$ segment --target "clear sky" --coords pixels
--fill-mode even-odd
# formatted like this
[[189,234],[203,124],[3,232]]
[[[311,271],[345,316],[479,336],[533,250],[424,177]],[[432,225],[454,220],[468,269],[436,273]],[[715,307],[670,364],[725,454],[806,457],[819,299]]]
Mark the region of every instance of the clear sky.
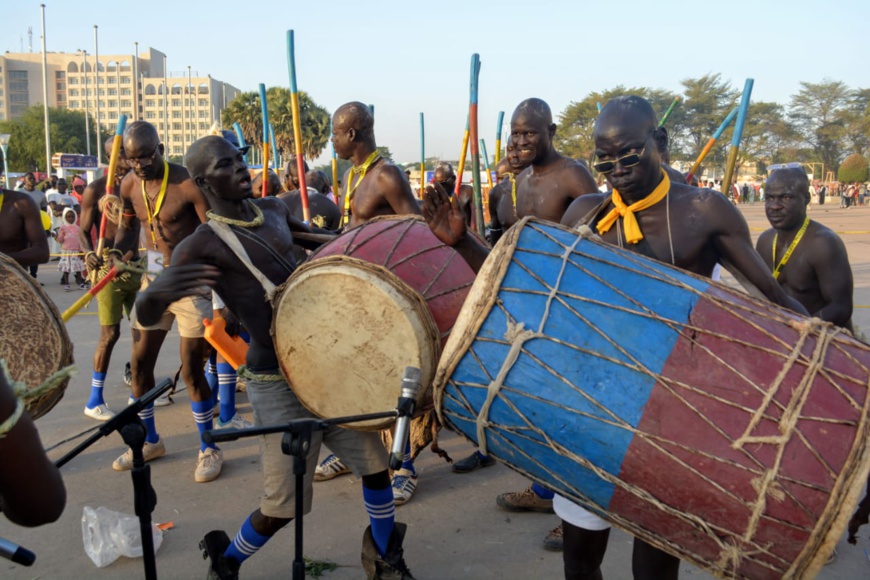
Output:
[[[599,2],[538,0],[502,3],[446,0],[439,3],[380,0],[366,2],[249,0],[240,3],[154,0],[137,3],[90,0],[86,2],[46,1],[47,50],[73,53],[78,47],[93,51],[93,25],[98,25],[100,54],[133,53],[133,43],[138,40],[141,53],[150,46],[167,53],[169,71],[187,71],[187,66],[245,90],[255,90],[258,84],[289,86],[286,53],[286,29],[295,29],[298,86],[330,111],[351,100],[374,104],[377,144],[388,146],[398,162],[413,162],[420,158],[419,112],[426,113],[426,155],[458,159],[467,110],[470,59],[473,52],[481,54],[480,93],[480,134],[492,155],[498,111],[506,111],[506,126],[517,103],[532,95],[548,101],[556,117],[572,101],[616,85],[656,87],[679,91],[681,79],[718,71],[739,90],[748,76],[755,79],[753,99],[786,103],[802,81],[841,80],[853,88],[870,86],[866,28],[870,20],[870,0],[828,0],[824,2],[767,0],[637,2],[633,0]],[[3,0],[0,50],[21,52],[21,38],[27,51],[27,28],[33,27],[35,52],[40,48],[40,3]]]

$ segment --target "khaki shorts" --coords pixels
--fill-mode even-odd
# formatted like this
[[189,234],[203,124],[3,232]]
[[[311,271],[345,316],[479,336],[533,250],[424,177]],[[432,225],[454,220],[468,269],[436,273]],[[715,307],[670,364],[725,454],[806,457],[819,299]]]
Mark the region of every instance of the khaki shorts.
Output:
[[[388,469],[389,456],[377,432],[353,431],[332,426],[328,431],[313,432],[310,449],[307,455],[307,466],[304,478],[304,515],[311,511],[314,472],[317,467],[321,444],[325,442],[334,453],[358,476],[371,475]],[[283,433],[261,436],[261,455],[265,494],[261,502],[260,510],[265,516],[283,518],[295,518],[295,477],[293,473],[293,457],[283,453],[281,447]],[[302,405],[284,380],[274,381],[259,381],[247,379],[247,394],[254,411],[255,426],[267,426],[284,424],[295,419],[314,417]],[[267,373],[279,373],[276,369]]]
[[[213,314],[211,292],[208,288],[204,288],[202,296],[188,296],[169,305],[159,321],[151,326],[144,326],[138,323],[134,306],[131,315],[131,327],[140,330],[160,330],[167,331],[171,330],[173,322],[177,319],[178,325],[178,331],[181,337],[188,338],[200,338],[204,336],[205,327],[203,323],[204,319],[211,319]],[[149,275],[143,275],[141,281],[140,291],[144,291],[150,283]]]
[[97,294],[96,299],[98,306],[98,318],[101,326],[113,326],[119,324],[125,313],[129,320],[135,302],[136,296],[141,284],[142,273],[128,272],[112,281]]

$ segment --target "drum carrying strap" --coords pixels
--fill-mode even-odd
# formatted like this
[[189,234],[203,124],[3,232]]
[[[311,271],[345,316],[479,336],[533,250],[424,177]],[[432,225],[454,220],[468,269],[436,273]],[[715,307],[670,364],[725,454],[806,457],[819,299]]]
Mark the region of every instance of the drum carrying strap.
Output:
[[255,278],[260,282],[264,289],[267,301],[272,303],[277,287],[259,269],[254,266],[251,260],[236,234],[232,230],[229,225],[215,220],[209,220],[206,223],[215,233],[233,252],[237,257],[248,269]]

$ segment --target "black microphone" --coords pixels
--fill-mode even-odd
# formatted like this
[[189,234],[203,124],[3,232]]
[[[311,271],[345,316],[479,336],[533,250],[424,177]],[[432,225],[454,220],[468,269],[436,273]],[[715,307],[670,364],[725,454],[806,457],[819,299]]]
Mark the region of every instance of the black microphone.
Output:
[[390,462],[390,468],[395,471],[401,468],[404,458],[404,452],[409,433],[410,423],[416,407],[416,398],[421,386],[421,370],[414,367],[405,367],[402,380],[402,388],[397,407],[398,417],[393,438]]
[[0,537],[0,556],[1,556],[23,566],[30,566],[36,561],[36,555],[23,547],[13,543]]

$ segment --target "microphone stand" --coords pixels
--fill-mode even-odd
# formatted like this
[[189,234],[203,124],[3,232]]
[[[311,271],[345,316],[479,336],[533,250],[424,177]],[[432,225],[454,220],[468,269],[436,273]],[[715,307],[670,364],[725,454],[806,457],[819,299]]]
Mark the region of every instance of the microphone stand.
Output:
[[118,430],[125,443],[132,449],[133,463],[131,473],[134,490],[134,504],[135,514],[139,519],[143,551],[143,562],[146,580],[156,580],[157,576],[152,531],[152,520],[151,515],[157,503],[157,497],[150,480],[150,466],[145,463],[143,453],[146,434],[146,428],[138,416],[139,412],[173,386],[173,380],[166,378],[158,384],[144,396],[125,408],[111,419],[101,425],[95,433],[57,461],[55,465],[60,468],[93,444],[100,438],[108,436]]
[[311,437],[314,432],[326,430],[332,426],[400,416],[400,409],[383,412],[326,419],[310,418],[303,418],[291,421],[285,424],[244,429],[232,429],[210,430],[203,432],[202,438],[205,443],[214,443],[232,441],[242,438],[277,433],[284,433],[282,440],[282,452],[293,457],[293,472],[295,476],[295,548],[292,566],[292,580],[305,580],[305,565],[303,547],[304,476],[306,472],[306,458],[311,446]]

